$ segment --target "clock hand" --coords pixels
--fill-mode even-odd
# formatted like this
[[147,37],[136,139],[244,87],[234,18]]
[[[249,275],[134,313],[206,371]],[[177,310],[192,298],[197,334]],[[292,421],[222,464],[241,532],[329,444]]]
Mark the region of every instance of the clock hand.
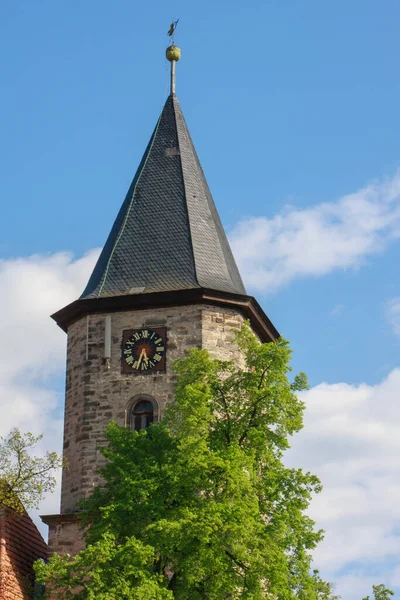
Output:
[[147,359],[146,354],[144,348],[143,348],[139,357],[138,362],[137,368],[139,368],[143,355],[144,353],[145,359],[146,361]]

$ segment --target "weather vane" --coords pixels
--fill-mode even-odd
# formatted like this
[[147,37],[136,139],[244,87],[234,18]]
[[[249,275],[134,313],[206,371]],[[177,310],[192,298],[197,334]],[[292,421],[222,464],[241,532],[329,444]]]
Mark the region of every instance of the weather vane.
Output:
[[167,60],[171,63],[171,96],[175,95],[176,81],[176,63],[180,60],[181,56],[181,51],[179,47],[175,45],[174,40],[174,36],[175,32],[179,19],[172,21],[171,25],[168,32],[168,35],[171,39],[171,44],[166,50],[166,56]]
[[171,42],[173,46],[174,43],[174,37],[175,31],[179,21],[179,19],[178,19],[175,21],[173,20],[170,27],[167,35],[171,38]]

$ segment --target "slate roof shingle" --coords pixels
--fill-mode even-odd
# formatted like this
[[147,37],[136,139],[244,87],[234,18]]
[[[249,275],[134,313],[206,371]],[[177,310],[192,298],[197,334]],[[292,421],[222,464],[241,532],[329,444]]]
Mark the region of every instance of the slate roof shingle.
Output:
[[206,288],[240,294],[247,294],[242,281],[193,144],[176,95],[171,95],[167,100],[141,162],[93,272],[81,298],[96,298],[198,288]]

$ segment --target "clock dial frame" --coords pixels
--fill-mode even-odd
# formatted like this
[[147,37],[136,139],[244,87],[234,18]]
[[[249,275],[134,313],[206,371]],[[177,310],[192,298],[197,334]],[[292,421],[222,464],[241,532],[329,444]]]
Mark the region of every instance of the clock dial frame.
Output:
[[131,329],[123,331],[122,339],[121,372],[128,374],[145,374],[157,372],[164,372],[166,367],[166,328],[143,327],[138,329]]

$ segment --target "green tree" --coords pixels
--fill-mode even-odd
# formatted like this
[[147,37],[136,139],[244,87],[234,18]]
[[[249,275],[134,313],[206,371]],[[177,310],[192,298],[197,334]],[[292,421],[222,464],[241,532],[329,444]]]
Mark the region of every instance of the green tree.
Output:
[[274,343],[260,344],[246,325],[237,335],[237,344],[245,359],[242,369],[232,363],[211,359],[207,351],[193,349],[188,357],[175,363],[178,380],[174,402],[168,409],[162,422],[138,433],[112,424],[107,429],[108,447],[101,449],[107,461],[101,473],[105,481],[82,506],[82,523],[86,528],[87,548],[74,558],[54,555],[47,565],[37,565],[38,579],[47,583],[47,596],[62,599],[130,600],[177,599],[182,600],[221,599],[334,600],[331,586],[310,570],[312,552],[323,535],[305,513],[313,493],[321,491],[320,481],[312,474],[286,467],[282,460],[290,436],[301,428],[304,406],[296,393],[307,388],[307,379],[303,373],[289,380],[290,349],[287,342],[281,339]]
[[[373,590],[374,600],[390,600],[390,597],[394,595],[394,592],[386,587],[383,583],[379,585],[373,585]],[[368,596],[364,598],[362,599],[364,600],[368,600],[371,598]]]
[[7,437],[0,438],[0,505],[8,506],[21,513],[22,509],[37,508],[44,494],[54,489],[56,482],[53,471],[62,465],[62,459],[54,452],[46,452],[44,456],[32,456],[32,451],[43,436],[35,436],[30,432],[23,434],[15,427],[10,432]]

